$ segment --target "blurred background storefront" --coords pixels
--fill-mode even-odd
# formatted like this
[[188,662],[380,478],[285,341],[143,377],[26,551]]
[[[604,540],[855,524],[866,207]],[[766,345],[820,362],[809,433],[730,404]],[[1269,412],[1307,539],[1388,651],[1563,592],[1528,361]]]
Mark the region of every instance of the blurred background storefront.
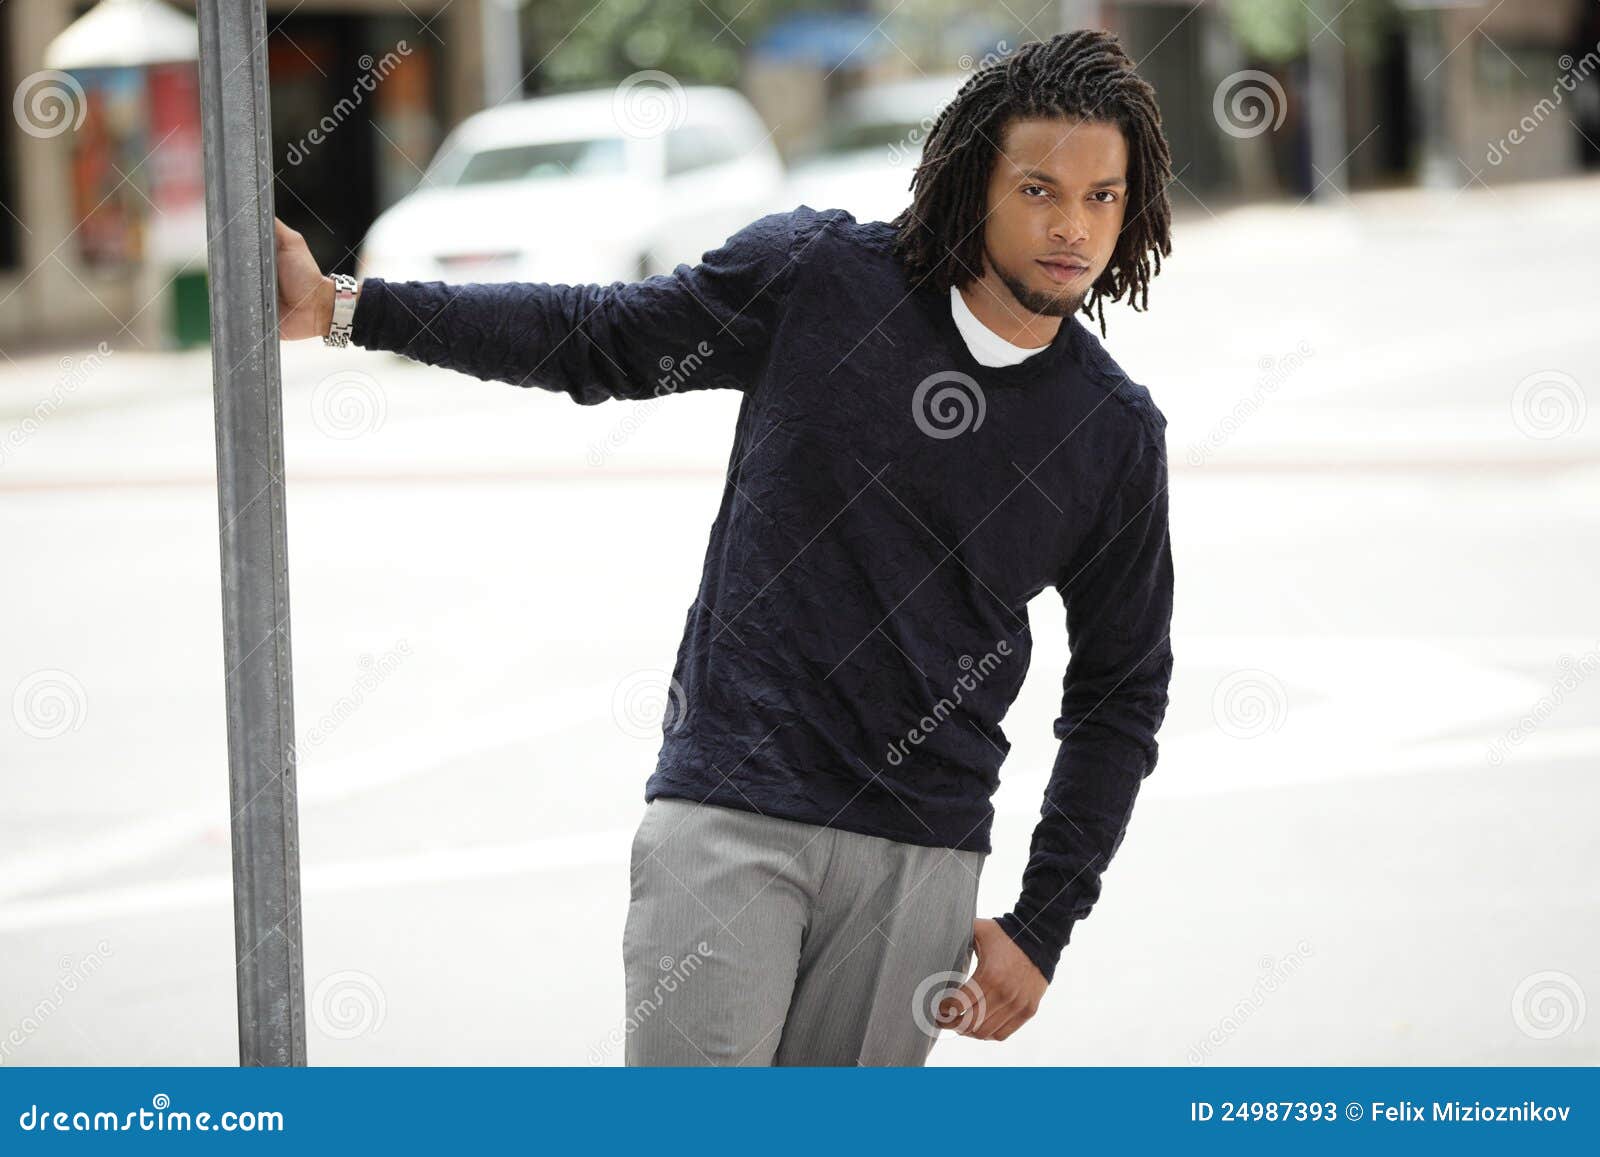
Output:
[[[0,235],[0,341],[101,334],[125,324],[146,343],[205,340],[189,314],[205,305],[205,293],[180,276],[165,299],[144,310],[149,279],[138,275],[141,263],[204,262],[198,90],[193,0],[110,0],[99,8],[136,8],[125,23],[143,38],[182,39],[182,30],[151,20],[152,10],[171,13],[171,25],[187,25],[188,60],[138,67],[118,64],[56,70],[46,63],[53,42],[98,5],[70,0],[0,5],[0,67],[19,112],[0,131],[0,196],[6,205]],[[333,266],[381,208],[413,186],[447,124],[483,106],[482,92],[472,86],[483,40],[474,27],[480,0],[268,0],[268,42],[278,214],[307,233],[320,258]],[[182,230],[169,253],[147,226],[179,209],[197,213],[202,231]],[[335,147],[290,151],[342,103],[352,111],[340,120]],[[387,55],[392,64],[368,92],[358,81]],[[119,44],[84,44],[115,57]]]
[[[350,270],[364,233],[380,212],[413,189],[448,129],[485,106],[564,90],[603,87],[641,69],[658,69],[682,82],[732,85],[749,96],[788,161],[824,146],[839,109],[863,89],[932,77],[957,82],[976,62],[1067,27],[1097,25],[1115,30],[1158,91],[1179,177],[1174,196],[1214,204],[1423,183],[1448,187],[1562,176],[1600,165],[1600,80],[1582,70],[1600,40],[1600,6],[1580,0],[1231,0],[1061,0],[1041,6],[943,1],[646,5],[500,0],[267,0],[277,213],[306,236],[324,268]],[[32,0],[0,5],[0,75],[16,113],[0,130],[0,343],[16,346],[130,332],[145,346],[204,341],[203,245],[192,0]],[[1514,147],[1503,138],[1543,103],[1531,130]],[[1270,101],[1271,132],[1259,132],[1252,96]],[[59,70],[47,62],[69,41],[78,64]],[[1559,108],[1549,102],[1565,74],[1575,82]],[[118,10],[134,36],[107,36]],[[1241,94],[1223,91],[1228,77],[1251,77]],[[320,125],[333,144],[308,148]]]

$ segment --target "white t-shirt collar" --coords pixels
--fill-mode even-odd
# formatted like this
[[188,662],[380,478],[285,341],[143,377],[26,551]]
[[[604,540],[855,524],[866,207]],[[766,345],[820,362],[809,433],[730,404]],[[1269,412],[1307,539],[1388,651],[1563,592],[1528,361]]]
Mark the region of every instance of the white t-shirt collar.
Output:
[[995,366],[1015,364],[1047,349],[1049,345],[1029,348],[1016,345],[1001,338],[975,317],[966,303],[958,287],[953,284],[950,288],[952,310],[955,322],[974,359],[984,365]]

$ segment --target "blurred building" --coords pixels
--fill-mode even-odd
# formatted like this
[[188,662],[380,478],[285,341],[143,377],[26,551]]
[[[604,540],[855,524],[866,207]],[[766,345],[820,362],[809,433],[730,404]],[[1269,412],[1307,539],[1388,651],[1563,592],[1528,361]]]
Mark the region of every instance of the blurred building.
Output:
[[[185,105],[198,99],[194,84],[159,98],[128,82],[127,69],[98,69],[54,79],[44,63],[49,45],[95,6],[94,0],[30,0],[0,5],[0,77],[9,107],[32,101],[34,112],[8,117],[0,132],[0,347],[31,341],[136,335],[147,346],[163,341],[165,299],[150,308],[151,282],[138,267],[146,255],[151,184],[169,169],[193,164],[172,124],[188,125]],[[450,125],[485,105],[483,10],[496,0],[266,0],[277,214],[304,234],[325,269],[351,269],[351,252],[376,213],[410,189]],[[168,0],[171,8],[192,18],[195,0]],[[154,283],[171,291],[172,278],[163,272]]]
[[[1392,0],[1367,6],[1386,18],[1374,22],[1376,42],[1360,51],[1348,28],[1320,23],[1347,9],[1346,0],[1308,0],[1283,6],[1304,23],[1313,49],[1286,61],[1263,58],[1241,41],[1224,3],[1217,0],[1061,0],[1060,9],[1069,25],[1106,27],[1116,32],[1160,95],[1163,117],[1186,187],[1202,194],[1304,196],[1318,183],[1311,139],[1318,97],[1332,97],[1337,106],[1334,159],[1348,188],[1420,183],[1450,186],[1555,177],[1595,166],[1600,143],[1600,9],[1590,0]],[[1267,73],[1277,84],[1268,90],[1284,121],[1267,132],[1229,131],[1219,125],[1217,97],[1230,78],[1246,72]],[[1319,79],[1313,66],[1317,48],[1333,49],[1333,75]]]
[[[1101,26],[1116,31],[1158,92],[1181,183],[1172,194],[1209,201],[1308,195],[1331,168],[1341,190],[1424,183],[1450,186],[1552,177],[1600,164],[1600,4],[1581,0],[1351,0],[1391,15],[1360,53],[1339,34],[1320,31],[1312,10],[1332,16],[1346,0],[1285,0],[1284,9],[1312,30],[1300,52],[1273,56],[1245,43],[1223,0],[1063,0],[1032,15],[1026,28],[1007,5],[937,6],[938,20],[918,22],[917,0],[841,0],[833,13],[771,11],[765,28],[744,28],[741,85],[764,113],[784,151],[827,128],[853,90],[903,79],[963,72],[986,56],[1068,27]],[[179,282],[168,268],[151,269],[150,214],[193,191],[195,87],[172,67],[134,84],[127,70],[94,70],[56,87],[76,128],[31,123],[23,105],[53,84],[44,63],[47,49],[95,0],[0,2],[0,79],[15,113],[0,128],[0,350],[26,341],[135,336],[149,346],[170,336],[167,295],[152,309],[152,285],[168,295]],[[353,270],[353,251],[377,214],[411,189],[446,132],[470,113],[522,92],[516,0],[266,0],[277,214],[304,234],[325,270]],[[1272,104],[1270,131],[1225,123],[1218,103],[1240,77],[1265,88]],[[175,12],[192,15],[196,0],[168,0]]]
[[1600,143],[1600,5],[1585,0],[1268,0],[1249,6],[1258,13],[1276,8],[1271,47],[1250,42],[1238,8],[1222,0],[1058,0],[1018,28],[1018,8],[996,4],[937,9],[946,16],[933,28],[912,30],[920,14],[896,0],[877,0],[867,8],[831,14],[797,13],[776,21],[750,43],[743,82],[786,152],[823,132],[859,91],[969,70],[971,60],[1002,57],[1023,42],[1067,28],[1098,27],[1114,31],[1157,91],[1180,182],[1171,193],[1212,203],[1419,184],[1449,187],[1562,176],[1596,164]]

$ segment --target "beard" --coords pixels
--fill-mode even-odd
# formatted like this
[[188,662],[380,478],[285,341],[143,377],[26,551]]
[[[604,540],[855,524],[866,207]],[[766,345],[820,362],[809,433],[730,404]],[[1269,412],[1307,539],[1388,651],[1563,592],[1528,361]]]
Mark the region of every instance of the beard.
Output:
[[1066,291],[1054,293],[1035,289],[995,261],[991,253],[986,248],[984,252],[990,267],[1012,295],[1024,309],[1039,315],[1065,317],[1077,313],[1082,307],[1092,287],[1081,291]]

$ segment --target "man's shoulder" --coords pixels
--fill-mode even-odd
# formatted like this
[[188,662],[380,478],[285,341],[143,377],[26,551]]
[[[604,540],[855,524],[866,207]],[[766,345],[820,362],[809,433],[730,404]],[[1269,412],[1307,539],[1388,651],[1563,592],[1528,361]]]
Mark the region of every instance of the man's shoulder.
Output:
[[1131,430],[1140,436],[1149,438],[1159,448],[1164,449],[1164,437],[1167,421],[1148,387],[1132,379],[1103,346],[1098,337],[1081,319],[1074,318],[1072,322],[1080,328],[1076,347],[1079,361],[1091,381],[1107,394],[1107,404],[1117,404],[1120,413],[1128,419]]
[[804,265],[822,265],[832,269],[849,264],[852,258],[891,259],[895,227],[887,221],[860,221],[848,210],[840,208],[817,208],[804,203],[774,215],[767,219],[780,222],[791,239],[790,257]]

